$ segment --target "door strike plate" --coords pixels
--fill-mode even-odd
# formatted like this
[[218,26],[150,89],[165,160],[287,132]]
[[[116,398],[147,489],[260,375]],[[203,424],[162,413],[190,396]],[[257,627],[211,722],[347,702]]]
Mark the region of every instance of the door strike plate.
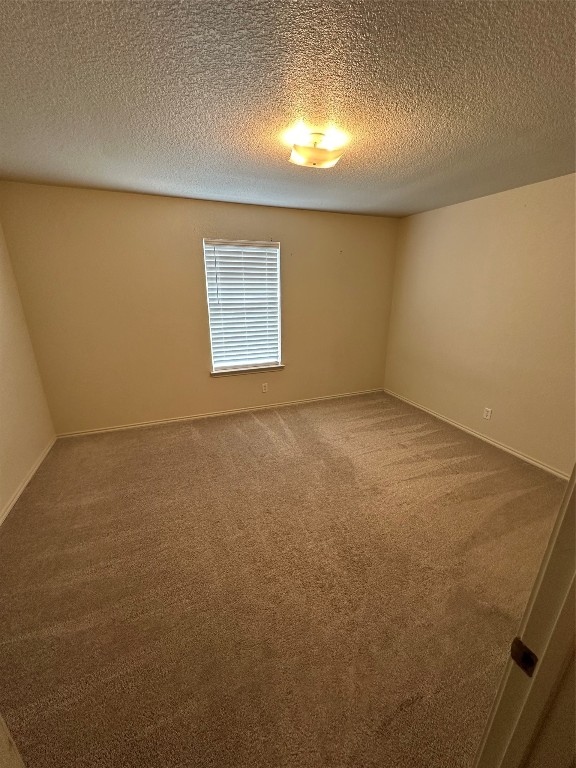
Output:
[[530,677],[532,677],[538,661],[538,658],[534,652],[525,645],[519,637],[516,637],[513,641],[511,647],[511,657],[516,664]]

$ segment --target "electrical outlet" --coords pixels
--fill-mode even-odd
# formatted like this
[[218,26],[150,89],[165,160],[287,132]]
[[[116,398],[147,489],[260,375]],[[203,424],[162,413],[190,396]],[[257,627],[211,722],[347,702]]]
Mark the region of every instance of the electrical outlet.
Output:
[[490,408],[484,408],[483,417],[483,418],[488,420],[491,419],[492,413],[492,409]]
[[268,383],[263,383],[262,386],[262,391],[263,393],[267,393],[268,391]]

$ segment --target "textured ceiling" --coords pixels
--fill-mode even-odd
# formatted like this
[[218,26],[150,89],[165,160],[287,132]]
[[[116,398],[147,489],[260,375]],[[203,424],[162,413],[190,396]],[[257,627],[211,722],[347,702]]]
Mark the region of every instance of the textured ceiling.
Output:
[[[189,0],[3,1],[0,5],[0,177],[293,207],[399,215],[429,209],[568,173],[574,169],[574,4],[568,1],[506,0],[468,2],[435,0],[308,1],[304,0]],[[289,150],[280,141],[281,132],[301,117],[315,125],[333,121],[351,135],[351,145],[336,168],[325,171],[299,168],[288,163]]]

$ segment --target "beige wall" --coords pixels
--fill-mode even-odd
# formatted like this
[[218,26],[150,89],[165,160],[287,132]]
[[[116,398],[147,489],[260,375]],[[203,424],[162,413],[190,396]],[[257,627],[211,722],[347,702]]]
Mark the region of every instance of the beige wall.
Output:
[[[396,221],[384,218],[335,214],[5,182],[0,183],[0,212],[31,335],[57,431],[64,433],[366,390],[381,386],[555,469],[568,474],[574,459],[574,176],[568,176]],[[282,251],[283,333],[284,371],[211,379],[210,354],[201,242],[203,237],[280,240]],[[400,230],[385,379],[386,342],[396,231]],[[491,421],[481,419],[484,406],[494,409]],[[260,391],[264,380],[270,385],[267,396]]]
[[[357,391],[381,387],[384,379],[385,349],[397,221],[378,217],[323,213],[121,193],[2,182],[0,186],[0,211],[31,335],[58,434]],[[279,240],[281,245],[284,371],[217,378],[210,378],[210,351],[201,238]],[[260,391],[264,380],[270,385],[267,396]]]
[[[568,475],[574,462],[575,341],[574,328],[575,235],[574,230],[574,176],[571,175],[410,217],[401,222],[390,327],[385,388]],[[491,421],[481,418],[485,406],[494,409]]]
[[53,439],[54,433],[32,348],[2,230],[0,225],[0,460],[0,522],[3,520],[17,494]]
[[0,765],[3,768],[25,768],[14,742],[2,717],[0,715]]

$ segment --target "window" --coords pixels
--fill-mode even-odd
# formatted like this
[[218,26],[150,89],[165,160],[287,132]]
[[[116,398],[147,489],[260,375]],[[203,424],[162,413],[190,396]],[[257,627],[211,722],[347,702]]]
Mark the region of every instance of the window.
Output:
[[280,305],[280,243],[212,240],[204,239],[204,255],[212,356],[212,373],[227,372],[281,366]]

